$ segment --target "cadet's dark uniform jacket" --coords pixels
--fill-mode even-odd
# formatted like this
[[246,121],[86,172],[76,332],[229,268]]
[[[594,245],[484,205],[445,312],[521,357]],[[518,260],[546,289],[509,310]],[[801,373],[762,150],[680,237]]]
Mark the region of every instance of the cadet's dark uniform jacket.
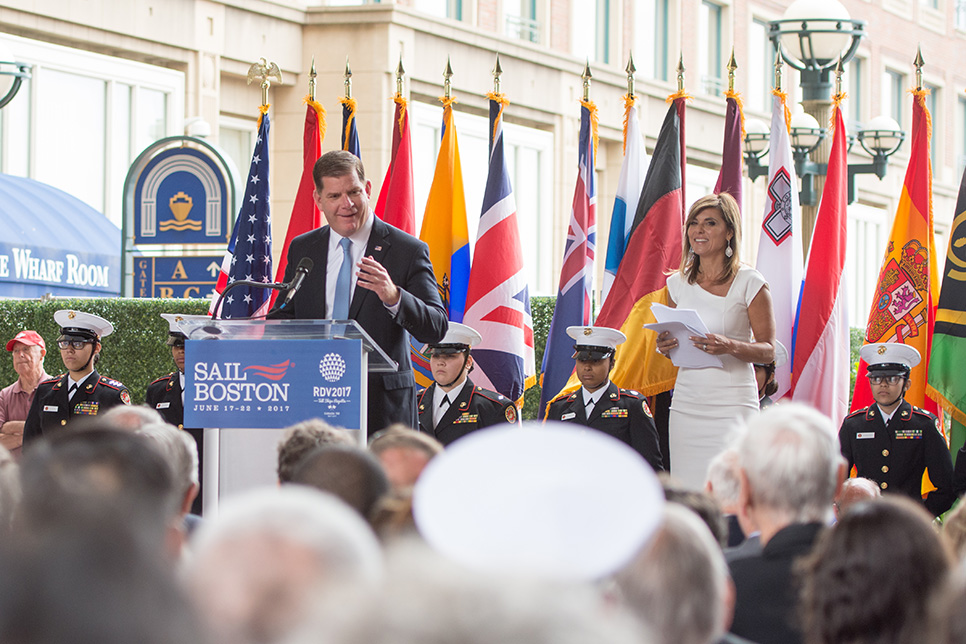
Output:
[[496,424],[517,422],[517,411],[514,403],[500,394],[474,385],[468,377],[458,396],[443,415],[437,427],[433,428],[433,403],[436,383],[421,391],[417,396],[417,406],[419,422],[419,430],[433,436],[443,444],[447,445],[473,431]]
[[618,439],[632,447],[642,455],[655,471],[664,471],[663,462],[653,417],[645,399],[634,391],[619,388],[611,381],[606,390],[592,410],[588,420],[583,399],[582,387],[568,397],[559,399],[550,404],[547,419],[577,423],[597,429]]
[[[188,432],[192,437],[197,445],[199,469],[199,487],[203,485],[204,448],[203,429],[187,428],[183,427],[184,410],[179,372],[175,371],[155,380],[149,384],[146,391],[145,404],[159,412],[166,422]],[[192,513],[201,515],[202,510],[202,490],[200,490],[191,509]]]
[[38,386],[24,426],[24,444],[47,433],[61,429],[74,416],[96,415],[116,405],[131,404],[130,394],[125,386],[118,381],[101,376],[94,370],[84,381],[75,393],[72,399],[68,400],[68,375],[66,374],[41,382]]
[[876,481],[884,493],[901,493],[922,502],[921,490],[924,470],[928,470],[929,480],[936,489],[929,493],[924,503],[927,509],[937,516],[948,510],[955,498],[953,486],[953,468],[949,451],[939,430],[938,419],[928,412],[902,401],[886,427],[877,404],[850,414],[843,422],[839,435],[842,453],[847,461],[849,470],[855,465],[856,475]]

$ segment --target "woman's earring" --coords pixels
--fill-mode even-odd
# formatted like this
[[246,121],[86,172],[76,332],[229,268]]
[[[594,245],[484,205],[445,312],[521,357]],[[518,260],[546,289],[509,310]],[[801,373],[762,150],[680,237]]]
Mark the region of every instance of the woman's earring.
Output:
[[733,251],[729,242],[729,244],[726,249],[725,254],[730,259],[733,255]]

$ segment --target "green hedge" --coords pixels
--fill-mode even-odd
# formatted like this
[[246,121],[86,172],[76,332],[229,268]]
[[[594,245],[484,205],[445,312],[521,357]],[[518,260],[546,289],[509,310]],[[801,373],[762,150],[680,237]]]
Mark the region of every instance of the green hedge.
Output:
[[[47,343],[48,351],[45,367],[50,374],[63,373],[63,368],[55,342],[60,330],[53,319],[54,311],[61,309],[75,309],[99,315],[115,324],[115,333],[103,341],[102,356],[97,368],[100,373],[123,382],[130,389],[134,403],[143,403],[146,387],[152,380],[173,370],[170,350],[165,343],[168,326],[159,313],[205,314],[208,308],[208,301],[197,299],[98,299],[0,300],[0,339],[4,344],[22,329],[33,329],[39,332]],[[555,297],[531,297],[531,311],[534,327],[535,359],[538,372],[541,367],[547,338],[554,311]],[[541,388],[537,384],[525,393],[522,417],[526,420],[537,419]],[[858,351],[863,341],[864,329],[851,330],[851,380],[853,387],[858,361]],[[0,359],[0,387],[17,379],[10,359]]]
[[[61,309],[73,309],[98,315],[112,322],[116,332],[103,339],[101,357],[96,369],[103,375],[121,381],[129,388],[134,403],[143,403],[147,383],[174,370],[170,349],[165,343],[168,332],[168,323],[158,314],[166,313],[205,314],[209,304],[207,300],[193,299],[136,299],[102,298],[82,299],[65,298],[46,300],[0,300],[0,337],[4,345],[22,329],[32,329],[41,334],[47,344],[46,371],[52,375],[63,373],[64,369],[55,342],[59,335],[59,327],[53,320],[54,312]],[[11,359],[0,359],[0,385],[5,386],[17,379]]]

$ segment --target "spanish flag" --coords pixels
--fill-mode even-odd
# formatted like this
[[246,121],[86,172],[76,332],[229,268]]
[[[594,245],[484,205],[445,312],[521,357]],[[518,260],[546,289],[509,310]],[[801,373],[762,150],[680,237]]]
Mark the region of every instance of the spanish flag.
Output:
[[[939,405],[925,394],[939,292],[939,283],[935,257],[933,226],[930,153],[931,119],[925,104],[926,90],[918,89],[913,92],[913,108],[910,158],[892,229],[887,245],[866,328],[865,343],[895,342],[907,344],[917,349],[923,360],[911,372],[911,386],[904,396],[908,402],[936,414]],[[851,410],[864,408],[873,403],[870,385],[866,376],[867,364],[860,360],[853,395]]]

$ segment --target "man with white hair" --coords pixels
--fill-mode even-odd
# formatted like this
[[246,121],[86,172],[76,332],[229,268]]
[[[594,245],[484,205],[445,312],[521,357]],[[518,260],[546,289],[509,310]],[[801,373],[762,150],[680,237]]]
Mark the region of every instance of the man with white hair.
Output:
[[216,518],[205,522],[193,543],[194,559],[188,571],[188,587],[214,634],[216,643],[246,644],[282,641],[317,608],[313,602],[325,590],[354,582],[373,584],[381,578],[382,568],[381,552],[375,536],[358,514],[332,495],[300,486],[284,486],[280,488],[265,488],[234,497],[222,505]]
[[618,572],[615,579],[625,604],[650,630],[657,644],[711,644],[724,635],[733,608],[734,592],[729,580],[727,567],[720,549],[707,527],[695,513],[675,503],[665,505],[662,526],[631,562]]
[[831,518],[832,503],[840,488],[845,475],[845,462],[840,453],[836,429],[828,418],[811,408],[797,404],[784,404],[770,407],[748,423],[747,431],[739,440],[737,447],[741,467],[739,513],[760,532],[761,554],[731,560],[730,567],[736,590],[736,610],[731,632],[761,644],[797,644],[803,640],[796,619],[797,594],[793,574],[794,560],[810,551],[819,533]]
[[728,532],[727,547],[733,548],[745,541],[748,534],[738,515],[738,505],[740,489],[740,467],[738,454],[735,448],[729,447],[714,457],[709,464],[705,488],[718,505],[727,522]]
[[185,432],[167,423],[160,422],[142,426],[136,432],[150,439],[170,466],[173,476],[173,485],[170,504],[172,511],[179,521],[178,528],[190,534],[200,519],[197,515],[189,515],[194,501],[199,491],[199,463],[197,447],[193,438]]

